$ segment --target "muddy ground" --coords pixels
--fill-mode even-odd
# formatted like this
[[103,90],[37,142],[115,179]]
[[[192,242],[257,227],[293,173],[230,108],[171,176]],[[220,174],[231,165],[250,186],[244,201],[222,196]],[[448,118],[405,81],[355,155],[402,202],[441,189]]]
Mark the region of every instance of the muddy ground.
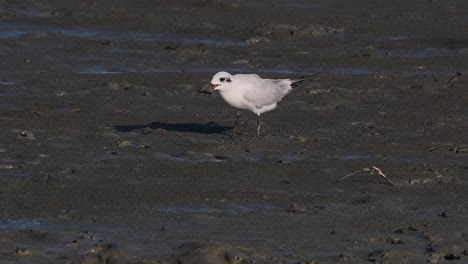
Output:
[[[0,263],[339,263],[468,263],[468,125],[468,2],[463,0],[431,1],[368,1],[212,1],[208,0],[148,1],[0,1]],[[262,115],[262,135],[256,138],[256,117],[243,111],[238,134],[230,136],[236,113],[218,96],[193,96],[220,69],[235,73],[257,73],[266,78],[293,77],[318,73],[287,96],[274,111]],[[373,166],[381,170],[393,184],[371,170]],[[342,176],[361,171],[340,182]]]

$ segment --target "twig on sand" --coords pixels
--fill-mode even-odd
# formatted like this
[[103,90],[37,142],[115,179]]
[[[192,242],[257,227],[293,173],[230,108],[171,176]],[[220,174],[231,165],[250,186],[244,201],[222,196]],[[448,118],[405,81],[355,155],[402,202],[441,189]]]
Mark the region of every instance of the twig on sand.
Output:
[[349,174],[340,179],[339,181],[342,181],[356,174],[357,173],[370,172],[371,176],[372,175],[375,173],[376,173],[384,178],[393,186],[395,186],[395,185],[382,171],[382,170],[375,166],[370,167],[372,168],[363,168],[359,170]]

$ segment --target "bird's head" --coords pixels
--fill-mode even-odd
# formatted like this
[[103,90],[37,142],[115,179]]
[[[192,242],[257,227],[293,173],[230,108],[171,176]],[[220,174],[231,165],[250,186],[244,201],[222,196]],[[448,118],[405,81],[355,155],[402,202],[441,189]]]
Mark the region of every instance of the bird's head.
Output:
[[198,91],[198,95],[201,94],[211,94],[216,90],[222,91],[223,90],[229,89],[232,85],[233,80],[233,76],[227,72],[222,71],[217,73],[212,77],[212,78],[211,82],[200,89]]
[[227,89],[232,83],[232,75],[226,72],[222,72],[219,72],[214,75],[210,83],[211,86],[213,90],[220,90]]
[[206,93],[210,94],[215,90],[223,90],[228,89],[231,85],[233,80],[233,76],[231,74],[222,71],[215,74],[212,79],[210,83],[211,84],[206,85],[198,91],[199,95],[201,93]]

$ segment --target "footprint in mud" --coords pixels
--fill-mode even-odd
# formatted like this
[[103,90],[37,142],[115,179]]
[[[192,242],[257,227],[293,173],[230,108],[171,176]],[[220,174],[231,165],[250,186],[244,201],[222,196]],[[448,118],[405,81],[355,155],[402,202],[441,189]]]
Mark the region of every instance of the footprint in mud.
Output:
[[125,251],[115,244],[104,243],[102,244],[96,244],[93,248],[89,249],[86,253],[82,255],[72,256],[66,256],[63,258],[68,260],[67,263],[134,263],[135,257],[125,252]]
[[149,124],[135,125],[115,125],[114,128],[119,132],[131,132],[135,130],[144,129],[158,130],[162,130],[174,132],[187,132],[209,134],[218,134],[233,129],[230,127],[222,126],[214,122],[209,122],[205,124],[197,123],[175,123],[157,122],[153,122]]
[[184,264],[194,263],[217,264],[236,264],[245,263],[247,260],[247,256],[244,252],[240,252],[240,251],[229,246],[219,244],[191,243],[185,243],[180,248],[183,252],[177,259],[177,263]]
[[210,153],[202,153],[190,151],[180,153],[168,156],[166,159],[171,159],[180,161],[201,162],[218,162],[222,161],[226,159],[226,157],[222,156],[214,155]]

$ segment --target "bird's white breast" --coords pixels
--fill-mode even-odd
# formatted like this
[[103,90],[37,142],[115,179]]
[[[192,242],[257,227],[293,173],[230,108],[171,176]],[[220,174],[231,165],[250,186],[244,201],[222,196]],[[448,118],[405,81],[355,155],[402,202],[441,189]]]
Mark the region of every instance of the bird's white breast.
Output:
[[236,89],[225,90],[220,92],[221,95],[226,102],[233,107],[237,108],[246,109],[250,109],[250,107],[244,97],[243,87],[236,87]]

